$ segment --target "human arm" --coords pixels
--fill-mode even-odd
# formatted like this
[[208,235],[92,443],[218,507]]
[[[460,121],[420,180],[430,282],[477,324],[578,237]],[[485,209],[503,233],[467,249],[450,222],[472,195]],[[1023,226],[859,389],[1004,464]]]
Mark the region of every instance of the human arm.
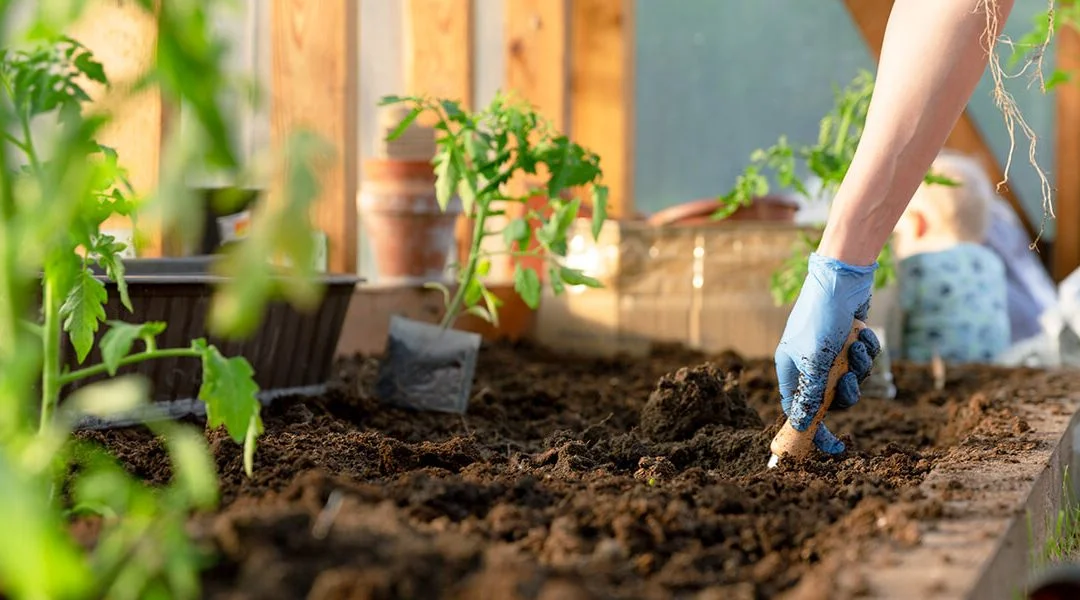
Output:
[[849,169],[834,198],[818,253],[854,265],[872,265],[963,111],[988,63],[986,32],[991,24],[996,38],[1013,7],[1014,0],[997,0],[997,15],[988,20],[987,3],[995,0],[905,0],[895,2],[886,28],[874,88],[863,133]]
[[[1013,7],[1013,0],[902,0],[894,3],[885,34],[876,80],[864,130],[850,167],[833,200],[827,225],[817,252],[811,256],[807,277],[775,355],[783,408],[796,430],[805,431],[822,401],[828,372],[843,345],[854,317],[866,319],[876,265],[875,260],[966,105],[987,64],[987,30],[996,36]],[[849,351],[850,371],[840,379],[834,406],[847,407],[858,401],[858,385],[867,375],[880,347],[871,331],[865,329]],[[821,424],[814,437],[818,447],[828,453],[840,453],[845,447]]]

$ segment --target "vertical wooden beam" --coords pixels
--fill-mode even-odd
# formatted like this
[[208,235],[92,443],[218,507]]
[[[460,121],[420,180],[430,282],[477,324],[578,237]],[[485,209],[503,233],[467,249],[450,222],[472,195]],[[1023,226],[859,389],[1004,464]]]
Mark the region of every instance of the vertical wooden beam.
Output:
[[569,80],[568,39],[569,6],[567,0],[506,0],[505,8],[506,32],[506,87],[534,105],[541,114],[551,121],[557,130],[565,132],[568,124],[568,84]]
[[473,103],[473,0],[407,0],[405,19],[405,59],[406,87],[410,94],[427,95],[459,101],[465,108],[471,108]]
[[271,144],[279,149],[296,128],[306,128],[315,132],[334,145],[336,152],[335,162],[320,173],[321,195],[314,210],[314,222],[327,236],[327,267],[330,272],[353,273],[357,272],[357,243],[358,231],[356,201],[358,178],[357,112],[358,108],[358,34],[359,17],[357,0],[271,0],[271,100],[270,104]]
[[[1073,80],[1058,86],[1056,90],[1056,121],[1054,130],[1056,135],[1056,231],[1052,253],[1054,278],[1059,281],[1080,266],[1080,166],[1080,85]],[[1056,68],[1072,73],[1080,73],[1080,35],[1074,27],[1066,25],[1060,28],[1056,34]]]
[[[162,96],[158,88],[149,88],[136,95],[130,95],[130,86],[154,64],[158,30],[157,18],[132,0],[96,0],[88,6],[80,21],[71,26],[68,33],[86,46],[102,64],[113,89],[109,94],[95,82],[86,82],[86,89],[97,104],[110,112],[114,118],[99,135],[99,142],[116,149],[121,163],[128,171],[133,186],[140,195],[152,193],[158,185],[164,120],[167,116]],[[159,227],[145,217],[139,220],[139,237],[143,244],[139,249],[139,255],[149,257],[161,256],[167,252]],[[115,217],[104,223],[104,229],[131,229],[131,221],[125,217]]]
[[606,184],[609,188],[609,212],[613,217],[628,216],[634,212],[632,179],[634,148],[634,0],[574,0],[572,4],[570,60],[571,64],[570,133],[575,141],[599,154]]
[[[970,113],[965,109],[944,146],[972,156],[981,162],[995,184],[1004,180],[1004,173],[1000,163],[989,146]],[[853,20],[859,29],[876,59],[880,58],[880,54],[887,23],[895,0],[844,0]],[[1001,193],[1014,209],[1028,234],[1034,238],[1037,233],[1012,187],[1007,184],[1002,187]]]

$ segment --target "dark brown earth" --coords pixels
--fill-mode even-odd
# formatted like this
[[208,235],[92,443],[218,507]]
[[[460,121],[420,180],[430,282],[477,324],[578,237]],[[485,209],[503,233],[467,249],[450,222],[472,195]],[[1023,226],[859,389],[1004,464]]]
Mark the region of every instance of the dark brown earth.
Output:
[[[768,443],[782,422],[771,363],[664,348],[648,359],[589,360],[559,358],[526,346],[500,345],[483,349],[468,416],[423,414],[382,406],[372,395],[378,360],[358,357],[341,363],[331,393],[315,400],[282,400],[267,411],[253,478],[243,476],[241,449],[219,431],[210,435],[224,487],[221,511],[195,519],[196,530],[219,552],[219,563],[203,577],[207,597],[236,599],[441,598],[499,599],[674,598],[769,598],[793,587],[839,545],[884,538],[895,544],[918,544],[920,524],[941,516],[940,502],[923,497],[916,487],[937,461],[1008,451],[1009,444],[1023,444],[1028,427],[1014,410],[1020,402],[1049,402],[1075,388],[1076,377],[1025,369],[951,368],[945,391],[933,391],[929,368],[894,363],[898,399],[865,399],[848,411],[830,414],[829,423],[849,446],[841,458],[820,456],[767,471]],[[170,477],[166,455],[147,432],[131,429],[84,435],[103,441],[138,475],[154,482]]]

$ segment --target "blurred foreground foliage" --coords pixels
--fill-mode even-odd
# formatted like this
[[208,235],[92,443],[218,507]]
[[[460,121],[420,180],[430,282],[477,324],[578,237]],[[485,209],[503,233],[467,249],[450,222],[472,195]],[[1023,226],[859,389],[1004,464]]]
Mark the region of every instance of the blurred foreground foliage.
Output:
[[[209,559],[188,536],[185,525],[192,511],[213,509],[218,499],[217,474],[203,432],[172,422],[147,423],[168,450],[173,476],[168,485],[152,487],[128,473],[104,449],[70,435],[81,416],[106,417],[144,405],[150,394],[148,381],[138,376],[113,377],[81,388],[59,403],[61,386],[95,374],[115,375],[120,366],[163,357],[200,358],[205,376],[199,395],[207,404],[209,427],[225,426],[232,439],[245,445],[245,467],[251,473],[256,439],[263,430],[251,367],[242,357],[226,357],[204,340],[192,340],[190,347],[158,349],[155,341],[167,323],[104,322],[108,290],[95,271],[115,282],[119,302],[130,312],[121,254],[126,245],[101,230],[104,223],[119,216],[183,238],[201,230],[203,199],[187,183],[189,172],[208,168],[244,183],[279,182],[270,199],[257,208],[248,242],[234,246],[217,267],[229,279],[215,291],[210,327],[217,336],[234,337],[250,334],[260,321],[267,301],[280,297],[302,306],[313,306],[322,292],[312,258],[316,249],[308,211],[319,192],[314,168],[333,151],[312,133],[300,132],[277,153],[245,165],[232,140],[226,97],[251,97],[242,80],[222,67],[228,46],[210,27],[216,12],[236,5],[222,0],[128,0],[127,5],[159,21],[155,63],[133,81],[110,82],[108,68],[67,32],[92,7],[118,4],[80,0],[41,0],[31,3],[0,0],[0,123],[5,139],[0,146],[0,457],[0,517],[6,533],[0,539],[0,595],[32,599],[103,598],[194,598],[200,596],[200,572]],[[165,136],[159,186],[141,195],[129,182],[122,155],[97,141],[114,116],[108,111],[126,97],[154,87],[168,107],[184,109],[185,127],[172,127]],[[99,343],[103,362],[68,372],[61,368],[60,335],[68,335],[80,363],[87,359],[102,325],[108,326]],[[69,530],[70,519],[100,519],[100,533],[92,549],[76,543]]]

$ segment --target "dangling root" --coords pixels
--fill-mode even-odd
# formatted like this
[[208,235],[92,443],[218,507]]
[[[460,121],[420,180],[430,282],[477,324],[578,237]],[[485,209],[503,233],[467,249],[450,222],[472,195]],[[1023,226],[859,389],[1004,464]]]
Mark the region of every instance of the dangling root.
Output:
[[1020,71],[1012,76],[1006,75],[996,51],[998,40],[1010,47],[1014,46],[1010,38],[999,34],[1000,25],[997,0],[980,0],[975,10],[985,10],[986,24],[983,40],[988,56],[988,65],[994,85],[993,96],[996,105],[1002,113],[1010,141],[1010,147],[1003,170],[1003,180],[998,183],[998,191],[1008,180],[1009,170],[1012,164],[1012,157],[1016,144],[1015,134],[1017,127],[1029,141],[1029,163],[1033,166],[1040,178],[1042,198],[1043,214],[1041,225],[1035,239],[1030,246],[1031,250],[1035,248],[1045,229],[1047,219],[1055,217],[1052,200],[1053,188],[1046,174],[1039,165],[1036,156],[1036,150],[1038,137],[1033,129],[1029,126],[1011,94],[1005,89],[1004,80],[1021,75],[1031,67],[1035,70],[1033,80],[1038,79],[1041,90],[1046,91],[1043,70],[1045,53],[1052,39],[1054,28],[1054,0],[1048,0],[1048,15],[1050,20],[1047,35],[1039,47],[1029,55]]

